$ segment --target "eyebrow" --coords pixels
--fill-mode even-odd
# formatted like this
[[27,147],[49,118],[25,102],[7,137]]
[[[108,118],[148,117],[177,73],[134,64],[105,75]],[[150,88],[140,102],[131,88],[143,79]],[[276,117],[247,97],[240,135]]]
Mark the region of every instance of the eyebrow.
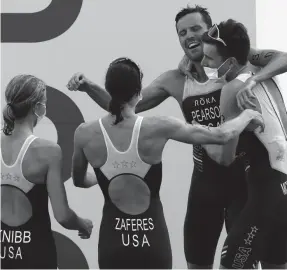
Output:
[[188,28],[202,27],[202,26],[198,24],[194,24],[196,25],[189,26],[182,28],[177,27],[178,31],[179,32],[184,30]]

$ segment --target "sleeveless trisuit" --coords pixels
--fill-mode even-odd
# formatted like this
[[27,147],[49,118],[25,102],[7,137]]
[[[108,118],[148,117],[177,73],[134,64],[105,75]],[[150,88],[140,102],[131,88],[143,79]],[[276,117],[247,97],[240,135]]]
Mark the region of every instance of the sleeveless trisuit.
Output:
[[99,121],[106,145],[107,151],[107,159],[105,164],[100,168],[94,169],[105,200],[102,219],[99,236],[98,253],[99,267],[102,269],[124,269],[145,269],[149,268],[158,269],[168,269],[172,268],[172,256],[169,235],[164,216],[163,209],[159,194],[162,180],[162,163],[151,165],[142,161],[138,152],[138,141],[142,119],[142,117],[138,117],[134,125],[131,143],[129,148],[124,152],[118,151],[113,145],[100,119]]

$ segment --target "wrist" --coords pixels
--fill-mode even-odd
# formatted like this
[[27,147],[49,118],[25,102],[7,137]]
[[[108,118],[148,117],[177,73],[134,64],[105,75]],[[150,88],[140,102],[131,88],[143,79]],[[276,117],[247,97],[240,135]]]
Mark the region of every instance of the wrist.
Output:
[[83,84],[83,87],[82,88],[84,92],[89,93],[91,90],[91,83],[92,85],[91,81],[86,78]]
[[254,110],[250,109],[246,109],[242,112],[245,113],[246,118],[247,122],[251,122],[254,118]]
[[261,82],[260,78],[261,77],[257,75],[259,74],[256,74],[252,76],[248,79],[248,81],[251,85],[252,84],[253,87],[257,84]]
[[79,228],[83,227],[82,226],[83,221],[82,218],[77,215],[76,214],[77,222],[77,227]]

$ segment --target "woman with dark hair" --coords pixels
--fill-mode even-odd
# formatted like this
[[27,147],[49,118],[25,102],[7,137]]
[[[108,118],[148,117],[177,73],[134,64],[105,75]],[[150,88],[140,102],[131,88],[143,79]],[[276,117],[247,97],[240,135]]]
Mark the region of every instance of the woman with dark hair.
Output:
[[5,92],[7,104],[3,111],[4,127],[1,136],[1,250],[1,268],[8,269],[57,269],[57,257],[48,208],[48,196],[50,199],[55,218],[64,228],[71,230],[78,230],[81,238],[89,238],[93,226],[91,221],[78,217],[68,205],[65,188],[61,174],[62,166],[62,157],[61,148],[55,143],[33,136],[33,130],[36,124],[44,117],[46,110],[46,86],[44,82],[31,75],[20,75],[13,78],[9,83]]
[[[139,269],[147,268],[168,269],[172,268],[172,255],[169,237],[159,193],[162,180],[162,153],[165,145],[169,139],[191,144],[195,143],[204,144],[224,144],[236,136],[238,136],[253,118],[260,124],[259,113],[249,110],[244,111],[239,117],[216,128],[210,128],[197,125],[191,125],[171,117],[143,117],[135,115],[135,107],[141,98],[142,74],[139,67],[131,60],[127,58],[119,58],[111,63],[107,71],[105,86],[111,97],[110,108],[110,114],[101,119],[80,125],[75,133],[72,177],[76,186],[81,187],[89,187],[98,183],[103,193],[105,200],[99,238],[98,253],[99,267],[113,269]],[[94,169],[96,177],[86,172],[89,163]]]

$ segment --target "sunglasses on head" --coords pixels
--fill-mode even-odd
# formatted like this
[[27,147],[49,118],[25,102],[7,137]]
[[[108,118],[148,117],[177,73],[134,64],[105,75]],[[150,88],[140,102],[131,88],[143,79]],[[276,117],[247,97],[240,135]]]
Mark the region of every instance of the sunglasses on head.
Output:
[[217,24],[214,24],[208,31],[207,33],[209,37],[210,38],[217,41],[218,42],[222,43],[225,46],[227,46],[225,42],[220,38],[220,32],[218,27]]

